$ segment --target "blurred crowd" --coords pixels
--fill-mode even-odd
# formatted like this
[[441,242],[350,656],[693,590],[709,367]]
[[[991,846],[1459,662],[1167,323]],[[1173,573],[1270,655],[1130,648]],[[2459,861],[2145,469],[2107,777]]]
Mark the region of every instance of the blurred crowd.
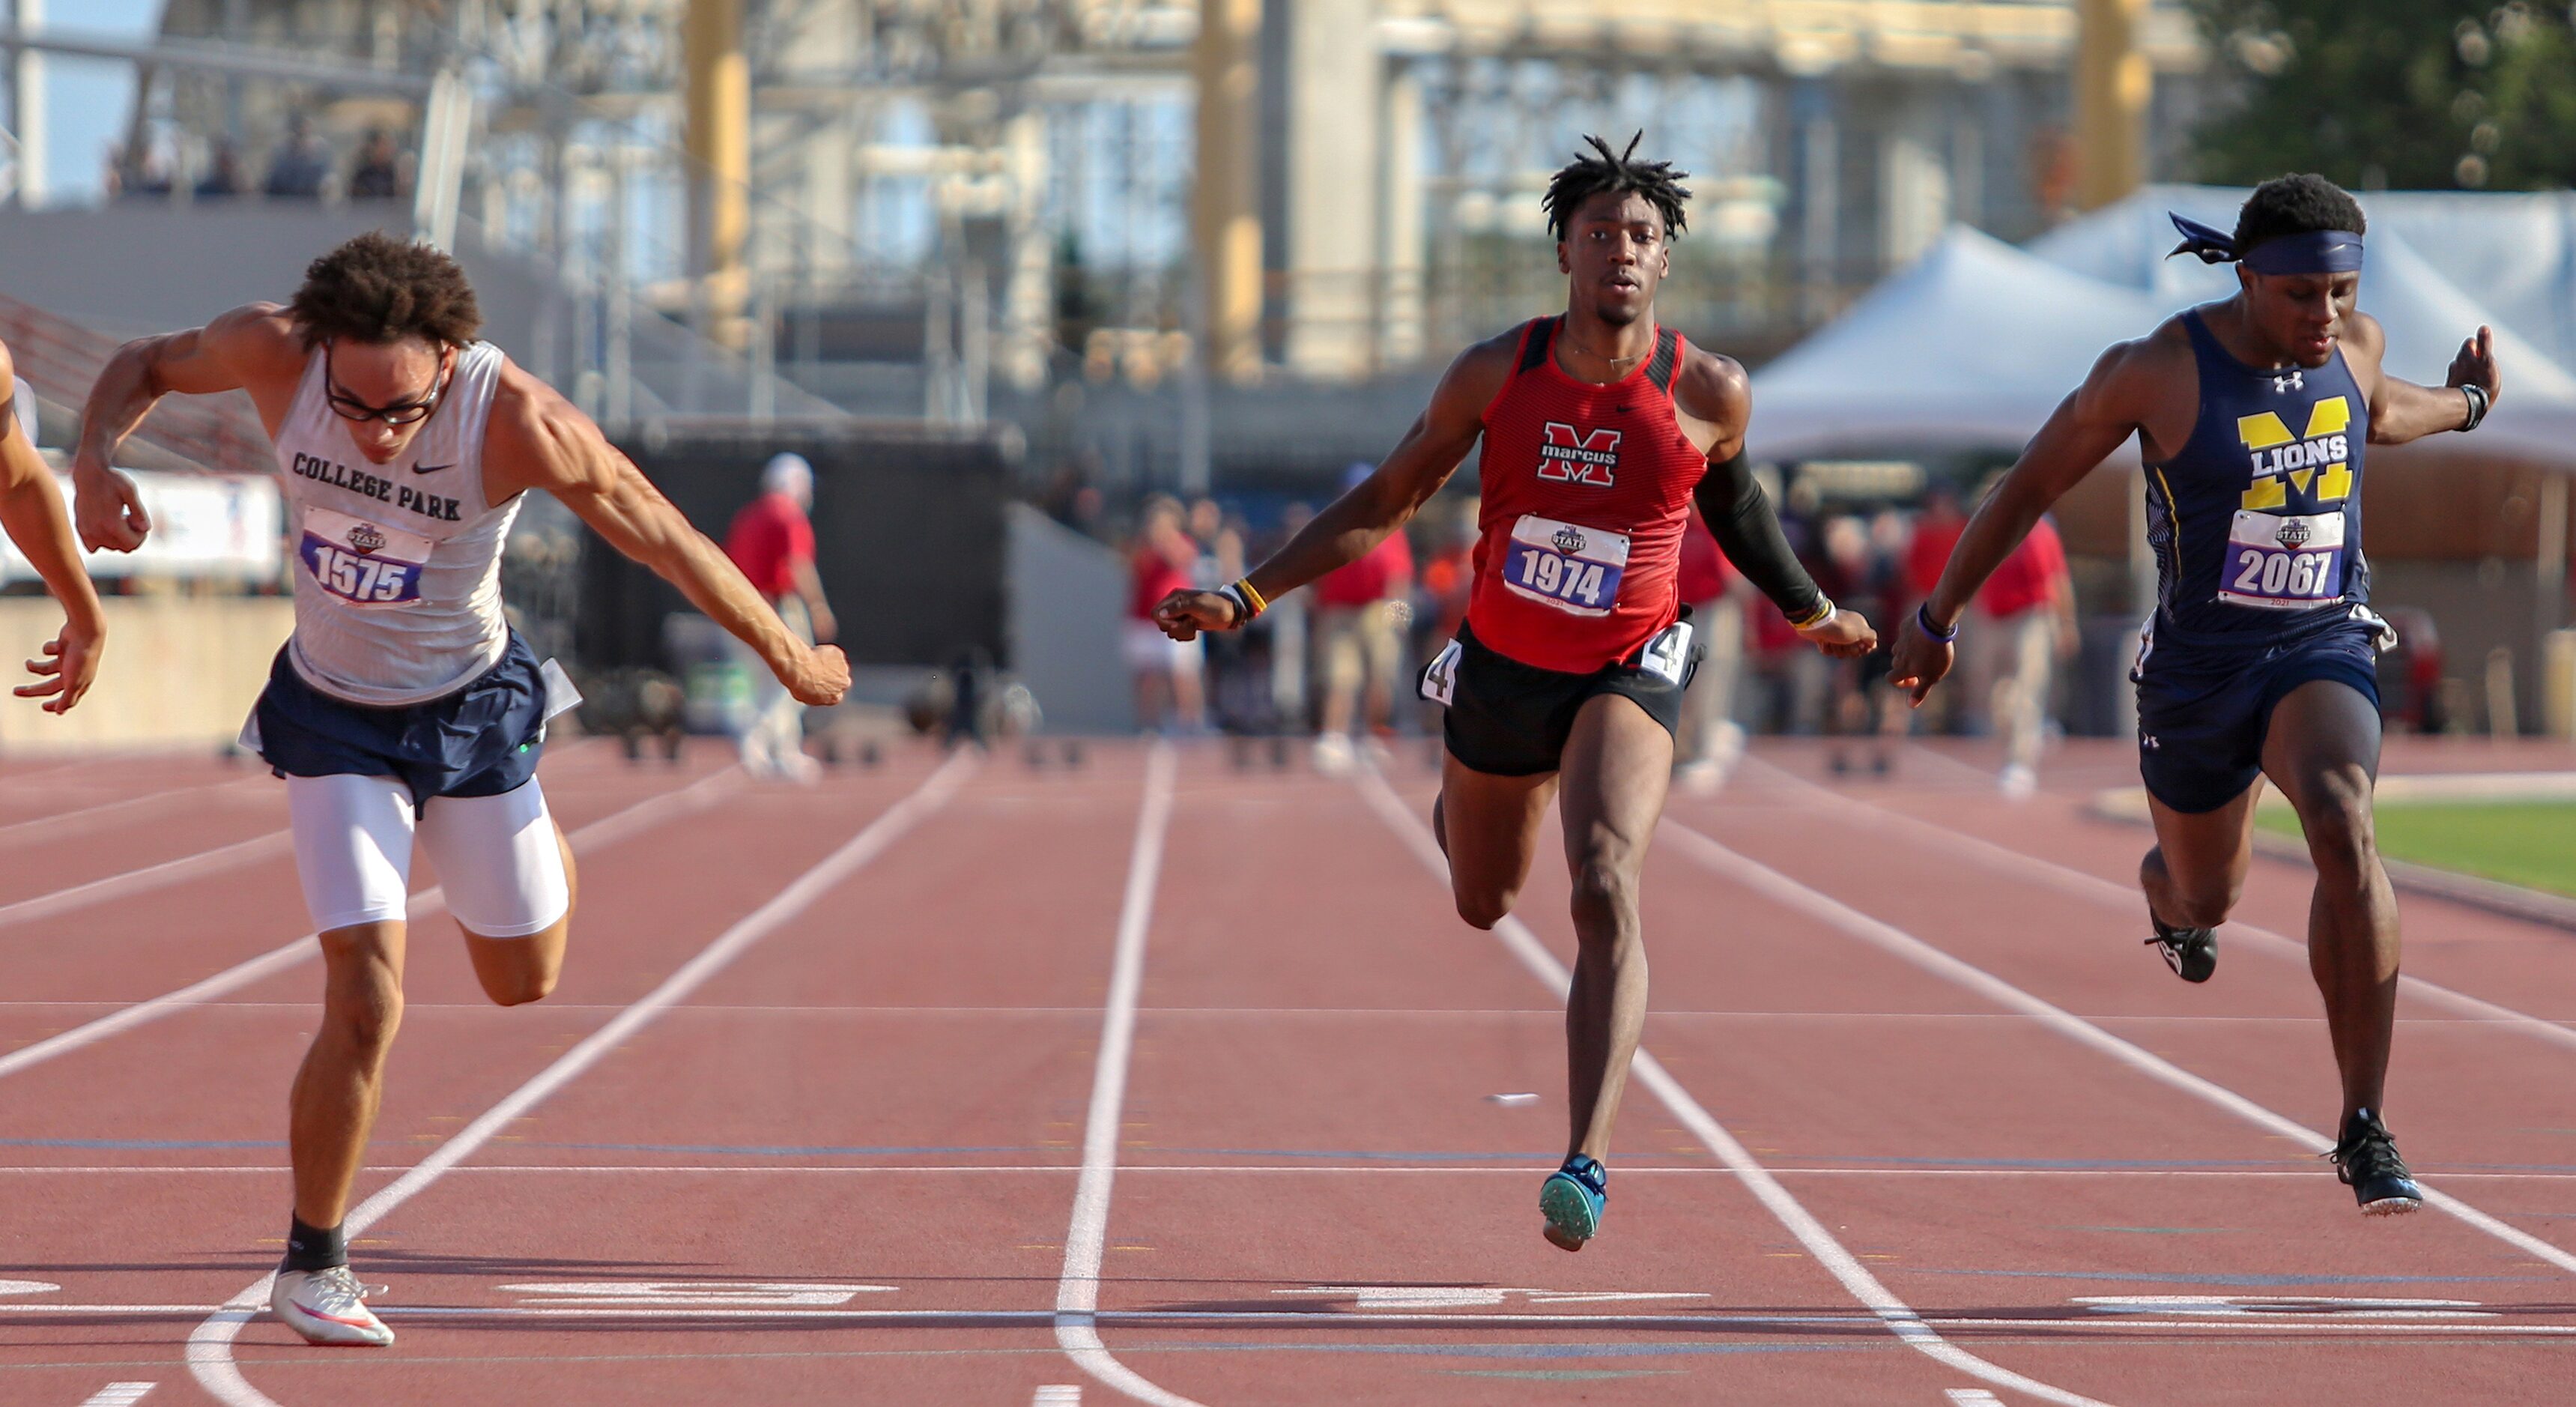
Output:
[[[1401,734],[1438,734],[1438,710],[1416,698],[1413,676],[1455,631],[1466,611],[1477,533],[1477,500],[1445,494],[1368,557],[1276,602],[1250,629],[1184,643],[1167,639],[1149,618],[1153,606],[1177,587],[1213,588],[1237,579],[1312,518],[1311,505],[1290,502],[1261,527],[1212,499],[1147,498],[1125,543],[1131,573],[1124,648],[1143,728],[1174,733],[1310,739],[1313,765],[1331,774],[1350,769],[1362,751]],[[1957,674],[1919,711],[1886,684],[1886,650],[1859,661],[1831,661],[1801,643],[1783,615],[1733,571],[1694,512],[1679,582],[1703,654],[1689,690],[1676,755],[1677,780],[1690,789],[1715,789],[1754,731],[1826,735],[1833,770],[1886,775],[1898,764],[1897,740],[1915,731],[2001,736],[2007,760],[1998,785],[2013,795],[2032,790],[2044,740],[2053,732],[2061,665],[2077,648],[2076,604],[2063,544],[2045,519],[1981,591],[1963,627]],[[1781,504],[1784,530],[1825,593],[1868,616],[1885,636],[1931,592],[1967,521],[1957,489],[1935,484],[1917,505],[1827,505],[1807,482],[1793,481]],[[1364,463],[1347,471],[1345,488],[1371,471]],[[1096,522],[1096,497],[1081,507]]]
[[111,197],[131,200],[172,199],[184,189],[190,200],[203,201],[260,195],[274,200],[399,199],[412,195],[414,159],[385,128],[370,128],[346,155],[338,152],[305,115],[291,116],[284,134],[256,169],[231,140],[219,140],[193,164],[167,141],[139,143],[110,153],[105,182]]

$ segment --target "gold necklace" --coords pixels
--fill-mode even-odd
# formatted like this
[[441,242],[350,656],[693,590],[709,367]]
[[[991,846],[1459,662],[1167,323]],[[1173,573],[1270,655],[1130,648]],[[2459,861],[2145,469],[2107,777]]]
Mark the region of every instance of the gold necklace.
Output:
[[1651,354],[1651,350],[1626,357],[1612,357],[1585,346],[1568,334],[1565,339],[1568,345],[1581,352],[1614,367],[1624,364],[1633,364],[1643,360]]

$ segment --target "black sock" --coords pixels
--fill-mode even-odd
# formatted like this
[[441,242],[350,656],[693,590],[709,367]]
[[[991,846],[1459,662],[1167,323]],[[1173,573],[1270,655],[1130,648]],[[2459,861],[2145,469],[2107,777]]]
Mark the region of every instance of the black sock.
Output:
[[347,1257],[343,1227],[317,1229],[291,1216],[287,1250],[280,1269],[288,1271],[319,1271],[347,1264]]

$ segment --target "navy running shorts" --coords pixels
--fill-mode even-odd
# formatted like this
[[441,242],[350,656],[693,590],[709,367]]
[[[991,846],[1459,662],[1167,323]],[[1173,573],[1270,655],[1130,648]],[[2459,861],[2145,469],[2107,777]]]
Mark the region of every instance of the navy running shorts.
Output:
[[397,778],[410,792],[415,811],[432,796],[493,797],[516,789],[534,775],[544,742],[547,692],[540,665],[523,639],[514,631],[499,662],[453,694],[419,704],[380,708],[353,704],[320,693],[295,670],[283,647],[272,664],[271,677],[254,710],[258,750],[278,776],[356,775]]
[[2345,683],[2378,706],[2376,636],[2388,628],[2374,616],[2337,620],[2324,628],[2286,640],[2270,637],[2246,643],[2200,640],[2185,644],[2161,630],[2148,638],[2130,678],[2136,683],[2141,774],[2151,796],[2176,812],[2199,814],[2216,810],[2241,796],[2260,774],[2262,751],[2274,707],[2292,690],[2319,679]]
[[[1501,776],[1529,776],[1558,771],[1562,751],[1582,706],[1596,695],[1613,694],[1631,699],[1668,732],[1677,732],[1684,685],[1631,657],[1584,675],[1529,666],[1483,646],[1462,621],[1458,632],[1444,721],[1444,740],[1448,753],[1472,771]],[[1440,701],[1428,677],[1448,660],[1446,652],[1425,669],[1424,698]],[[1670,666],[1686,680],[1685,665]]]

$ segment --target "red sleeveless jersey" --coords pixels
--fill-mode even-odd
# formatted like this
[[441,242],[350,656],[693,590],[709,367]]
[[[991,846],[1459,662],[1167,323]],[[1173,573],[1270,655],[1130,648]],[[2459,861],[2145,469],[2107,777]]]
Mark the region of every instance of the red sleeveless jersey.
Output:
[[1484,646],[1529,666],[1585,674],[1631,655],[1677,618],[1680,553],[1692,493],[1707,470],[1707,458],[1681,431],[1670,391],[1687,346],[1676,332],[1659,328],[1655,351],[1645,364],[1617,382],[1597,386],[1565,374],[1551,355],[1563,319],[1550,317],[1524,325],[1513,372],[1483,414],[1480,527],[1467,623]]

